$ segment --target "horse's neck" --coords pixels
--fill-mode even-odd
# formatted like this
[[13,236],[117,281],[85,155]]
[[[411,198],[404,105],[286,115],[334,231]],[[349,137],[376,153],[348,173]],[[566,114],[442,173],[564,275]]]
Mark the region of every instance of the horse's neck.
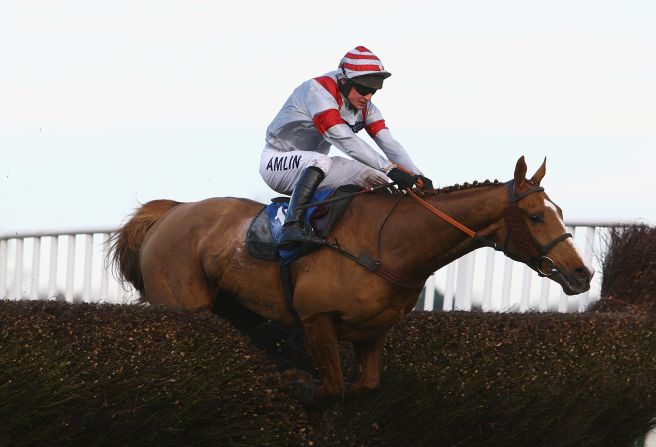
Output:
[[[475,249],[481,247],[481,243],[427,210],[411,198],[405,197],[386,225],[382,238],[387,253],[381,253],[384,262],[387,256],[392,260],[399,259],[399,268],[409,273],[413,272],[421,276],[427,276],[445,265]],[[460,223],[483,236],[490,237],[496,231],[504,210],[507,205],[506,190],[505,185],[491,185],[444,193],[426,197],[425,200]]]

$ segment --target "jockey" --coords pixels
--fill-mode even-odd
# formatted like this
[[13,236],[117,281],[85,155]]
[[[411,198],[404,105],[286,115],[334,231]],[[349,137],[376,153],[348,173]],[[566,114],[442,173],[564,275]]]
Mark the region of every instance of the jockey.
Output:
[[[337,70],[307,81],[296,88],[267,128],[266,144],[261,157],[260,173],[269,187],[282,194],[292,193],[279,247],[283,249],[292,249],[304,243],[321,244],[324,240],[313,234],[304,221],[304,209],[298,208],[309,202],[318,186],[336,188],[344,184],[355,184],[366,188],[393,181],[402,189],[415,186],[432,189],[432,182],[422,174],[402,146],[391,135],[379,109],[370,102],[373,94],[383,86],[383,81],[390,76],[376,55],[363,46],[357,46],[342,58]],[[386,156],[386,158],[355,134],[364,128]],[[332,144],[352,158],[327,155]]]

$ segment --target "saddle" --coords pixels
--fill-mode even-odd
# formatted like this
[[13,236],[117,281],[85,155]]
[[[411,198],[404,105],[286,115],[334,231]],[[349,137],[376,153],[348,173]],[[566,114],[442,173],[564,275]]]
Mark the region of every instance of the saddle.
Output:
[[[302,256],[322,247],[317,245],[307,246],[302,246],[294,250],[280,250],[278,246],[289,202],[290,197],[278,197],[273,199],[269,205],[265,205],[251,222],[246,237],[246,244],[248,253],[255,258],[268,261],[278,261],[282,264],[288,264]],[[327,237],[332,229],[349,205],[352,198],[348,197],[341,200],[308,208],[306,212],[306,220],[311,226],[314,232],[321,237]],[[358,185],[343,185],[336,189],[318,189],[313,196],[312,203],[330,199],[337,199],[362,190]]]

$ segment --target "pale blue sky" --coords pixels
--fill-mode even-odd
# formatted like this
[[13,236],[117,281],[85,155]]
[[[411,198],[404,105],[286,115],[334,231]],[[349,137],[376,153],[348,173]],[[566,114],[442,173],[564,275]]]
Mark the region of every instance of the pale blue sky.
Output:
[[162,197],[185,201],[229,195],[265,200],[276,195],[260,180],[258,169],[265,128],[294,87],[300,82],[334,69],[343,53],[360,44],[376,52],[393,75],[374,100],[383,113],[394,136],[405,146],[421,168],[438,186],[487,178],[510,179],[517,157],[526,155],[531,174],[547,156],[546,192],[564,209],[566,218],[644,218],[656,223],[656,178],[656,4],[652,1],[383,1],[334,4],[302,2],[117,1],[6,1],[0,7],[0,231],[120,224],[138,203]]

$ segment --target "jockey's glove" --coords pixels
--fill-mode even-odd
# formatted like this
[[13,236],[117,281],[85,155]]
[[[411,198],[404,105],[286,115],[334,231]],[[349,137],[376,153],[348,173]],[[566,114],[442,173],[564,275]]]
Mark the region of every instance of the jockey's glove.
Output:
[[417,175],[416,185],[423,191],[432,190],[434,189],[432,181],[428,178],[422,175]]
[[386,174],[392,181],[396,183],[399,189],[403,189],[410,188],[415,184],[417,180],[417,176],[407,173],[395,167]]

